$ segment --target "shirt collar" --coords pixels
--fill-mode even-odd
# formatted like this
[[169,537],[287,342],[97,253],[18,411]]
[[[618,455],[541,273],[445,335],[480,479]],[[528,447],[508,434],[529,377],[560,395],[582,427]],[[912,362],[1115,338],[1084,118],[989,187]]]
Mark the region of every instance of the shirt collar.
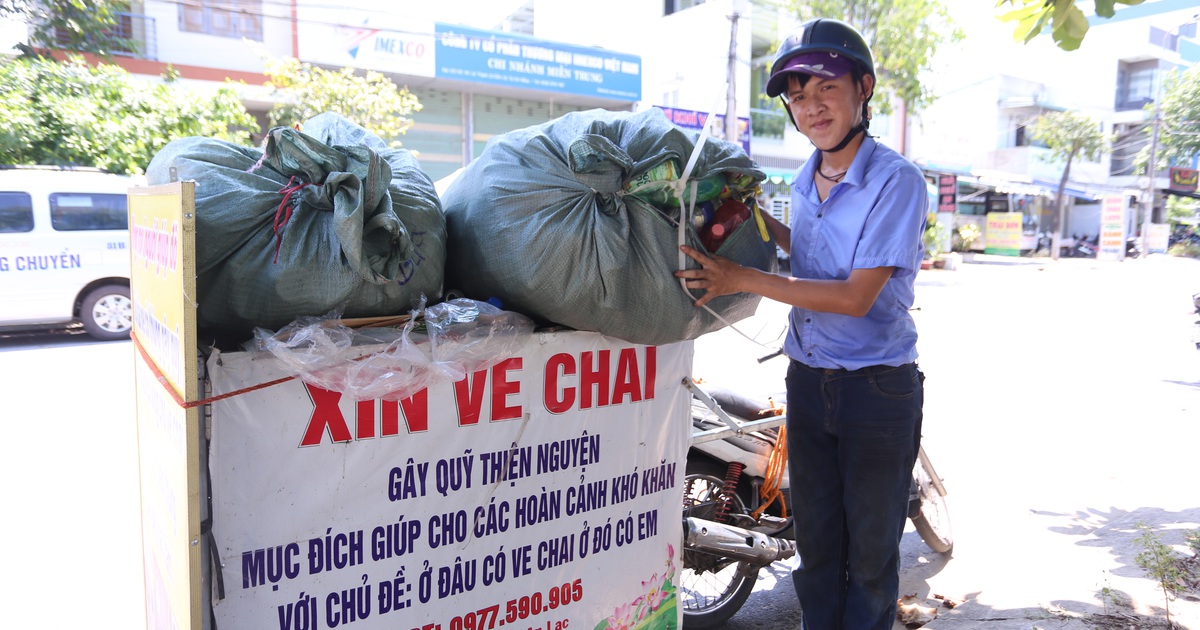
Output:
[[[847,183],[857,186],[861,186],[865,179],[866,167],[878,144],[872,136],[865,136],[842,183]],[[809,192],[814,186],[815,169],[819,163],[820,150],[816,148],[809,158],[798,172],[796,182],[797,188],[802,192]]]

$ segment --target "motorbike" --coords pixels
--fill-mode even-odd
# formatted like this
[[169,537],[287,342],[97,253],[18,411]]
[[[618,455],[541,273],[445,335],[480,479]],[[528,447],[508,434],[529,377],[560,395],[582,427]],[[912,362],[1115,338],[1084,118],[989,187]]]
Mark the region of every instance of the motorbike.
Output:
[[[692,391],[693,437],[687,460],[683,502],[684,534],[682,566],[677,584],[685,629],[713,628],[722,625],[743,606],[753,590],[760,570],[776,561],[789,559],[796,554],[791,518],[787,514],[789,500],[786,461],[779,428],[786,422],[782,405],[759,401],[732,391],[697,384],[688,379],[684,382]],[[954,545],[946,502],[946,488],[922,448],[913,471],[908,515],[920,537],[934,552],[950,554]]]
[[[1193,335],[1193,339],[1196,349],[1200,351],[1200,320],[1194,321]],[[1192,299],[1194,308],[1196,314],[1200,316],[1200,292],[1192,295]]]
[[1074,238],[1076,242],[1074,257],[1095,258],[1098,251],[1098,236],[1092,237],[1083,236]]

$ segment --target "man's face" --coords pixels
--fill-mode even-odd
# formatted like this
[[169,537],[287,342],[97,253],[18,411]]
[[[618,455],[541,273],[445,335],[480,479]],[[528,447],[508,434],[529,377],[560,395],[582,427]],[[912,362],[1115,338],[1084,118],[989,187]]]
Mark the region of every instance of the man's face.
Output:
[[836,78],[824,78],[811,75],[802,87],[799,75],[793,74],[789,79],[786,95],[788,106],[800,131],[819,149],[826,149],[836,146],[852,128],[861,122],[863,104],[873,88],[873,77],[864,74],[861,84],[856,84],[851,74],[845,74]]

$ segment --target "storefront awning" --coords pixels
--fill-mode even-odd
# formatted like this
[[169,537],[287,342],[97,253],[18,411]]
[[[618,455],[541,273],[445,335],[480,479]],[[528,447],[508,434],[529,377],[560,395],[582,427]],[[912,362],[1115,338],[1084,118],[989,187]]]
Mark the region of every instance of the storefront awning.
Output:
[[767,181],[776,184],[783,184],[790,185],[794,178],[796,171],[784,169],[764,167],[758,167],[765,172],[767,176]]
[[[1031,177],[1024,174],[982,169],[974,169],[971,174],[979,185],[986,186],[1002,193],[1036,196],[1052,198],[1057,194],[1060,181]],[[1122,190],[1111,189],[1107,186],[1084,183],[1068,180],[1063,193],[1086,201],[1094,201],[1113,194],[1124,194]]]

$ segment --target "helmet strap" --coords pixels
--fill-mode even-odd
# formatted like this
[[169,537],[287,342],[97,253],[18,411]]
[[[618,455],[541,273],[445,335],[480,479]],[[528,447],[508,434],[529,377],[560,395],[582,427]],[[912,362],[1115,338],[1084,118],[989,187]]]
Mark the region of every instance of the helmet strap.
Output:
[[867,130],[866,125],[860,122],[860,124],[852,128],[837,145],[829,149],[820,149],[824,153],[835,153],[840,151],[846,147],[859,133],[866,133]]

